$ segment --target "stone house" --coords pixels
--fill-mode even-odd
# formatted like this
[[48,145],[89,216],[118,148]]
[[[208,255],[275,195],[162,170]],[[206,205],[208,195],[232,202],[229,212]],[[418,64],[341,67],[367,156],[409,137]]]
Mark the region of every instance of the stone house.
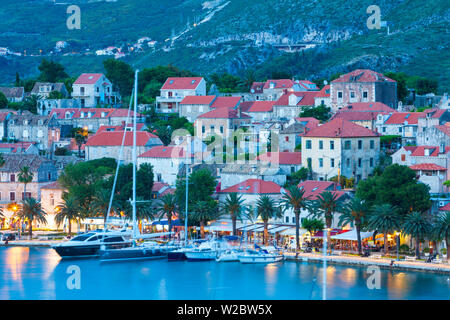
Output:
[[349,73],[342,75],[337,79],[333,80],[330,85],[330,94],[332,111],[336,112],[338,110],[350,104],[358,102],[381,102],[392,108],[397,109],[397,82],[379,73],[366,69],[358,69]]
[[380,113],[377,115],[376,126],[378,132],[383,135],[396,135],[401,136],[403,145],[407,144],[411,144],[415,145],[418,131],[418,124],[419,118],[425,117],[427,115],[423,112],[397,112],[393,113]]
[[290,119],[296,117],[298,117],[303,108],[310,106],[314,106],[315,103],[314,98],[318,93],[314,91],[302,92],[289,92],[283,95],[274,103],[273,108],[273,119]]
[[378,164],[380,149],[380,137],[378,133],[348,121],[340,119],[336,119],[310,130],[302,135],[301,143],[302,149],[302,165],[312,171],[315,180],[327,180],[339,174],[349,178],[355,178],[356,181],[367,178]]
[[49,96],[51,92],[55,91],[61,93],[64,98],[68,97],[70,95],[69,94],[66,87],[64,83],[58,83],[40,82],[36,82],[33,87],[30,94],[39,96],[43,99],[47,99]]
[[93,108],[102,105],[107,105],[116,106],[120,104],[120,93],[113,91],[113,85],[110,80],[109,81],[103,73],[82,73],[73,84],[72,97],[80,100],[80,108]]
[[208,112],[212,110],[211,106],[217,97],[213,95],[207,96],[186,96],[179,104],[179,117],[185,117],[190,122],[194,122],[198,116],[204,113]]
[[0,87],[0,92],[4,94],[8,101],[11,102],[17,103],[18,102],[22,102],[25,96],[24,87]]
[[179,113],[179,105],[183,99],[187,96],[206,96],[206,81],[201,77],[169,77],[161,88],[160,91],[160,96],[156,97],[156,112],[163,113]]
[[424,110],[425,116],[418,119],[418,123],[417,142],[418,145],[441,145],[441,143],[445,143],[446,146],[450,145],[450,111],[447,109],[428,109]]
[[286,175],[290,175],[295,172],[296,172],[302,168],[301,152],[268,152],[258,156],[257,159],[260,166],[265,167],[280,168],[281,172]]

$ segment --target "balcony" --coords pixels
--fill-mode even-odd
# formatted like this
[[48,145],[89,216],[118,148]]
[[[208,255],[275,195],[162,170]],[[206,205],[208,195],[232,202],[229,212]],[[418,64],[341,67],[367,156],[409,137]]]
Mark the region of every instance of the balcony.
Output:
[[172,102],[173,103],[177,103],[181,102],[184,98],[185,97],[176,96],[168,97],[164,97],[158,96],[160,97],[156,97],[156,102],[159,103],[168,103]]

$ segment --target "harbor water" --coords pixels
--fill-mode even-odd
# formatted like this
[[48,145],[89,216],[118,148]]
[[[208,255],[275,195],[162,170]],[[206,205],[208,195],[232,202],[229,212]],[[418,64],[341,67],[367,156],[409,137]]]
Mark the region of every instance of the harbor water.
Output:
[[[266,265],[262,264],[218,263],[214,261],[197,262],[157,260],[101,263],[98,259],[81,259],[61,260],[54,250],[49,248],[6,247],[0,249],[0,299],[179,299],[183,300],[272,299],[294,299],[317,300],[322,298],[322,264],[309,262],[281,262]],[[380,270],[379,281],[370,277],[374,274],[363,267],[328,265],[327,270],[327,299],[450,299],[450,275],[423,272]]]

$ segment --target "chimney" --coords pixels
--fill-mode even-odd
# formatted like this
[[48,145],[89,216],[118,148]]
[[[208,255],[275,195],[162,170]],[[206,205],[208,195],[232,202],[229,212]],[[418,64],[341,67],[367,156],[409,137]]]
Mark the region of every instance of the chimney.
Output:
[[424,151],[424,156],[430,156],[430,150],[427,148],[425,148]]

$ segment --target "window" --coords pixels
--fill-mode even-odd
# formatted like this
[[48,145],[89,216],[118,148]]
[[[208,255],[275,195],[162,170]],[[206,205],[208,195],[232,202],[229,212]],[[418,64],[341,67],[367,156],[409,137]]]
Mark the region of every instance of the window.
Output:
[[358,140],[358,149],[362,149],[362,140]]
[[99,93],[99,87],[96,87],[96,92]]
[[306,149],[311,149],[311,140],[306,140]]
[[15,201],[16,200],[15,197],[15,192],[10,192],[10,201]]
[[370,149],[374,149],[374,140],[370,140]]
[[402,127],[399,127],[398,130],[399,133],[403,132],[402,131]]
[[382,130],[384,134],[386,131],[386,127],[383,127]]
[[28,198],[28,199],[31,198],[31,192],[25,192],[27,193],[22,193],[22,200],[24,200]]
[[321,140],[319,140],[319,149],[323,149],[323,141]]
[[81,95],[84,95],[85,89],[84,87],[80,87],[80,91]]
[[330,150],[334,150],[334,141],[330,141]]
[[338,99],[342,99],[343,97],[343,92],[342,91],[338,91]]
[[285,136],[285,141],[288,142],[289,142],[289,136]]
[[345,141],[344,145],[344,149],[349,150],[351,149],[351,142],[352,141],[349,140]]
[[295,217],[292,217],[292,223],[295,223]]
[[224,130],[223,126],[220,126],[220,133],[223,133],[224,131]]
[[48,172],[47,177],[48,175],[48,180],[51,180],[52,179],[52,175],[51,172]]
[[401,160],[402,162],[406,161],[406,155],[404,154],[401,155]]
[[205,126],[202,126],[202,133],[205,133]]
[[330,159],[330,167],[334,167],[335,165],[335,160],[334,159]]
[[15,182],[15,174],[11,174],[10,177],[10,182]]
[[308,168],[311,168],[312,166],[312,159],[311,158],[307,158],[307,162]]
[[368,93],[369,92],[365,91],[363,93],[363,98],[366,99],[368,98]]
[[370,163],[370,167],[373,167],[374,163],[373,158],[370,158],[370,162],[369,160]]
[[360,167],[361,169],[362,165],[362,158],[358,158],[358,167]]
[[351,167],[351,163],[349,158],[347,158],[346,161],[346,165],[349,169]]
[[322,169],[323,165],[323,158],[319,158],[319,167],[321,167]]
[[287,223],[289,223],[289,218],[290,217],[286,216],[285,221]]
[[54,206],[54,194],[50,194],[50,205],[53,206]]
[[352,99],[355,98],[355,93],[356,92],[352,91],[350,92],[350,96]]
[[157,176],[157,180],[159,183],[162,179],[162,177],[160,173],[158,173]]
[[210,131],[213,132],[214,132],[215,127],[213,126],[215,125],[211,125],[210,127]]

